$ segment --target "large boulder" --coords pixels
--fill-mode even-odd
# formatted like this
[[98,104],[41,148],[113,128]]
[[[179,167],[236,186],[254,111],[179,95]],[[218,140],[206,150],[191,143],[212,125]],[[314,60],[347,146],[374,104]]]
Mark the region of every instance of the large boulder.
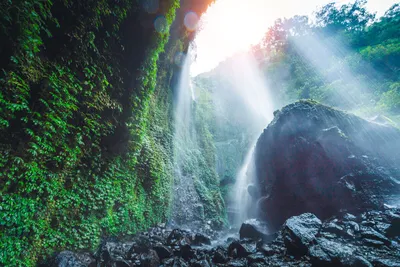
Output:
[[308,212],[315,213],[320,219],[326,219],[342,210],[347,210],[357,214],[364,210],[381,208],[384,203],[392,205],[398,200],[400,189],[400,172],[398,168],[400,161],[400,132],[397,128],[368,121],[356,116],[310,101],[298,101],[274,113],[274,119],[261,135],[256,145],[255,154],[256,182],[258,190],[258,206],[261,217],[267,221],[271,230],[277,230],[289,217]]
[[55,258],[50,259],[49,263],[41,265],[39,266],[56,267],[95,267],[96,265],[96,261],[92,256],[87,253],[79,254],[69,251],[63,251],[59,253],[53,257]]
[[275,239],[277,235],[273,234],[269,234],[268,229],[265,223],[262,222],[255,219],[251,219],[246,221],[241,225],[241,227],[239,231],[240,239],[246,239],[261,240],[265,242],[269,242]]
[[306,213],[299,216],[295,216],[288,219],[285,223],[283,229],[283,234],[284,242],[290,254],[297,255],[301,256],[306,254],[311,243],[315,240],[318,233],[323,223],[313,214],[309,213]]

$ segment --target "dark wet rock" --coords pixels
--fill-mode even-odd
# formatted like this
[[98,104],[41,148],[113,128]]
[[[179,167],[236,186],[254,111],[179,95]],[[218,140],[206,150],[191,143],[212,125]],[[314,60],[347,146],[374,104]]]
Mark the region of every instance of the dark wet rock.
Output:
[[273,234],[269,234],[267,229],[268,229],[266,224],[254,219],[251,219],[242,224],[239,232],[241,240],[242,239],[247,238],[255,240],[262,240],[265,242],[269,242],[275,239],[277,235]]
[[346,235],[346,231],[345,233],[344,228],[338,225],[334,222],[330,222],[328,223],[323,225],[323,230],[334,234],[337,235],[341,236]]
[[380,247],[384,245],[385,243],[381,241],[372,239],[365,238],[364,240],[363,238],[363,243],[368,246],[376,247]]
[[118,259],[120,260],[117,260],[113,262],[113,266],[118,267],[131,267],[132,265],[132,263],[130,261],[122,259]]
[[123,243],[107,241],[104,241],[100,247],[99,251],[97,253],[99,254],[100,258],[100,262],[105,262],[116,261],[128,258],[130,258],[130,256],[133,252],[134,247],[133,249],[135,243],[130,242],[128,243]]
[[226,265],[228,267],[246,267],[247,265],[247,261],[244,259],[237,259],[229,261]]
[[232,237],[228,237],[226,240],[227,243],[232,243],[234,241],[238,241],[237,238]]
[[257,187],[253,184],[249,184],[247,187],[247,190],[250,196],[254,198],[256,198],[258,195],[258,191]]
[[352,256],[354,252],[353,248],[345,244],[339,243],[325,239],[321,238],[317,240],[317,244],[310,247],[309,252],[310,257],[313,264],[313,266],[340,266],[345,264],[348,258]]
[[200,260],[202,261],[198,261],[191,265],[194,267],[210,267],[210,265],[207,260]]
[[390,225],[387,229],[386,231],[386,235],[389,237],[396,237],[400,236],[400,218],[397,218],[393,219]]
[[173,245],[180,244],[182,245],[183,243],[190,244],[191,242],[187,234],[183,231],[179,229],[174,229],[170,234],[167,239],[167,241],[166,241],[168,245]]
[[262,244],[264,243],[261,242],[257,243],[257,251],[261,252],[262,253],[266,256],[271,256],[279,252],[277,252],[277,251],[268,245],[266,244]]
[[398,259],[376,259],[373,261],[373,265],[377,267],[396,267],[400,266],[400,260]]
[[380,241],[385,244],[390,244],[390,241],[382,234],[381,234],[373,229],[368,227],[362,227],[361,230],[361,236],[366,239],[375,240]]
[[358,218],[352,214],[348,213],[346,213],[343,217],[343,221],[354,221]]
[[[335,266],[351,267],[390,266],[399,266],[400,256],[400,239],[396,236],[391,236],[387,233],[400,215],[400,209],[392,208],[364,212],[355,217],[342,214],[321,222],[315,215],[308,213],[289,218],[277,233],[277,237],[271,242],[256,241],[252,239],[235,239],[230,243],[224,242],[222,237],[216,243],[221,244],[215,248],[210,245],[192,246],[197,231],[179,230],[173,231],[156,227],[134,237],[129,241],[119,241],[115,239],[104,241],[93,255],[89,253],[75,253],[67,251],[58,254],[39,267],[127,267],[152,266],[174,267],[198,266],[203,267],[214,266],[218,267],[237,266],[259,267],[268,266],[304,267]],[[351,237],[345,234],[349,231],[353,232]]]
[[149,250],[148,253],[142,254],[141,257],[141,266],[144,267],[158,267],[160,264],[160,259],[157,254],[157,252],[153,250]]
[[301,256],[306,254],[310,245],[315,239],[322,225],[321,221],[314,215],[310,213],[306,213],[299,216],[294,216],[287,220],[283,227],[283,233],[284,243],[290,254],[295,255]]
[[150,249],[152,246],[151,241],[149,237],[145,235],[139,235],[135,238],[135,242],[134,242],[130,252],[131,254],[133,251],[137,253],[147,253]]
[[359,256],[353,256],[348,259],[348,260],[344,262],[343,266],[350,267],[373,267],[373,265],[367,260],[363,257]]
[[181,267],[189,267],[189,264],[183,259],[178,257],[174,257],[176,258],[170,259],[170,260],[166,262],[166,266]]
[[200,233],[196,233],[193,238],[192,240],[192,244],[195,245],[201,245],[205,244],[206,245],[211,245],[211,239],[207,236],[205,235]]
[[195,250],[193,250],[191,246],[187,244],[180,247],[180,255],[183,259],[188,260],[193,258],[195,254]]
[[64,251],[62,252],[61,252],[57,255],[55,257],[47,266],[52,267],[96,267],[96,262],[94,258],[87,254],[77,254],[73,252],[69,251]]
[[247,257],[248,263],[258,263],[265,262],[265,255],[263,253],[259,252],[258,252],[254,254],[252,254]]
[[228,255],[234,257],[243,258],[248,256],[256,251],[256,247],[255,244],[241,243],[239,241],[235,241],[231,243],[228,248]]
[[220,247],[215,250],[212,260],[214,263],[221,264],[226,263],[228,261],[228,257],[227,252],[223,249],[225,248]]
[[172,257],[173,255],[173,253],[171,249],[161,244],[153,247],[154,251],[156,251],[159,258],[162,260],[166,258]]
[[310,212],[324,220],[337,215],[343,210],[356,215],[367,210],[380,210],[387,200],[399,198],[400,186],[396,177],[400,177],[400,172],[397,167],[400,160],[400,130],[392,127],[379,125],[362,119],[356,116],[309,101],[300,101],[284,107],[281,111],[277,112],[274,119],[259,138],[255,149],[256,185],[260,190],[260,196],[264,200],[259,204],[262,211],[261,217],[267,221],[271,231],[277,230],[289,217],[304,213]]

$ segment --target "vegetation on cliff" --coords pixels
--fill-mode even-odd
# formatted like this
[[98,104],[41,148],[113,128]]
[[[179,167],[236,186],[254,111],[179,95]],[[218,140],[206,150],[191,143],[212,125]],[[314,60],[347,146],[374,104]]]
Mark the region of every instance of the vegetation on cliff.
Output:
[[[172,170],[172,121],[171,110],[172,100],[171,79],[175,69],[170,66],[176,51],[184,51],[190,36],[177,26],[176,37],[168,43],[171,25],[179,4],[178,0],[161,1],[157,15],[145,12],[142,1],[122,1],[69,1],[3,1],[0,5],[0,88],[0,249],[0,266],[32,266],[45,255],[60,249],[89,249],[97,247],[101,236],[129,235],[139,230],[167,219],[171,200]],[[162,16],[162,30],[156,31],[153,26],[154,18]],[[208,6],[206,1],[195,7],[202,12]]]

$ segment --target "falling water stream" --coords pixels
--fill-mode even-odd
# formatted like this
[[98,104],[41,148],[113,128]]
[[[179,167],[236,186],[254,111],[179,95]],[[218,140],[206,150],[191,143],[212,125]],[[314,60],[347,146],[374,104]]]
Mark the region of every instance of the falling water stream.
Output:
[[[247,141],[249,145],[248,150],[243,160],[243,163],[237,174],[235,186],[230,194],[231,201],[228,202],[234,207],[227,207],[234,210],[234,224],[238,225],[247,219],[255,216],[254,205],[251,204],[256,201],[249,194],[248,188],[254,181],[254,172],[251,171],[253,164],[253,155],[257,139],[263,130],[272,119],[273,110],[273,106],[269,97],[268,89],[265,82],[265,78],[258,69],[258,64],[254,57],[248,53],[244,53],[235,57],[224,69],[227,72],[223,74],[230,80],[229,94],[235,94],[242,100],[241,104],[235,107],[229,107],[229,109],[245,109],[251,111],[247,122],[250,128],[255,129],[256,134]],[[181,224],[193,221],[200,220],[203,215],[204,211],[199,197],[195,190],[193,178],[190,174],[186,172],[183,164],[190,156],[192,152],[197,150],[196,132],[194,127],[192,114],[195,96],[190,74],[190,68],[192,60],[191,55],[191,48],[183,61],[183,63],[178,84],[175,93],[175,109],[174,156],[175,170],[174,193],[174,212],[173,216],[175,221]],[[224,97],[224,94],[214,94],[213,97]]]
[[185,168],[185,164],[191,156],[192,152],[197,150],[196,133],[194,126],[192,113],[194,101],[194,94],[190,75],[191,57],[191,49],[190,47],[188,53],[183,57],[179,79],[175,89],[174,114],[175,129],[174,134],[174,183],[173,206],[173,220],[181,226],[190,224],[193,222],[202,220],[204,216],[204,210],[197,192],[194,185],[193,176]]
[[250,196],[249,192],[254,192],[254,188],[251,184],[255,183],[254,170],[254,151],[259,136],[267,125],[272,120],[274,107],[271,99],[269,93],[265,78],[259,69],[259,64],[255,58],[251,53],[242,53],[236,55],[223,66],[222,74],[224,79],[229,81],[229,94],[235,94],[241,99],[241,103],[234,107],[229,107],[233,109],[242,109],[248,111],[247,126],[253,132],[249,137],[247,151],[244,156],[242,165],[237,173],[234,187],[230,195],[230,199],[228,209],[234,213],[233,220],[233,225],[237,226],[247,219],[253,218],[256,214],[254,203],[257,201],[256,194]]

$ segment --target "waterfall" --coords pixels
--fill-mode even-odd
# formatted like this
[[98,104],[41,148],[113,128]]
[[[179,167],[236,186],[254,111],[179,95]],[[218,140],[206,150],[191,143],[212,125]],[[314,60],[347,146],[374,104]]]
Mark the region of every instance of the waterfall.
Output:
[[273,118],[273,104],[269,94],[265,79],[258,67],[258,64],[254,56],[249,53],[242,53],[244,54],[235,56],[233,60],[229,62],[226,75],[231,76],[232,93],[238,94],[243,99],[243,106],[250,110],[253,115],[249,119],[249,127],[254,128],[255,135],[250,139],[248,150],[244,159],[243,163],[236,176],[236,181],[231,197],[232,208],[235,212],[233,224],[237,226],[247,219],[255,217],[258,212],[255,210],[257,198],[257,190],[253,185],[255,181],[253,166],[254,165],[253,156],[255,148],[258,138],[262,131]]
[[244,162],[240,169],[239,173],[238,173],[234,189],[234,201],[236,208],[236,213],[234,219],[234,225],[238,226],[249,217],[252,213],[250,212],[252,208],[251,205],[252,201],[251,197],[249,193],[248,186],[255,182],[254,179],[252,167],[253,167],[253,156],[255,148],[256,142],[253,142],[249,150],[246,155]]
[[187,163],[191,160],[193,152],[197,151],[196,136],[193,120],[194,98],[194,93],[191,80],[190,72],[191,60],[191,48],[183,58],[182,66],[177,86],[175,87],[174,116],[174,121],[175,127],[173,139],[174,147],[174,171],[173,206],[172,217],[175,223],[181,225],[188,225],[194,222],[203,220],[204,215],[204,210],[194,184],[194,178],[191,170],[187,170]]

